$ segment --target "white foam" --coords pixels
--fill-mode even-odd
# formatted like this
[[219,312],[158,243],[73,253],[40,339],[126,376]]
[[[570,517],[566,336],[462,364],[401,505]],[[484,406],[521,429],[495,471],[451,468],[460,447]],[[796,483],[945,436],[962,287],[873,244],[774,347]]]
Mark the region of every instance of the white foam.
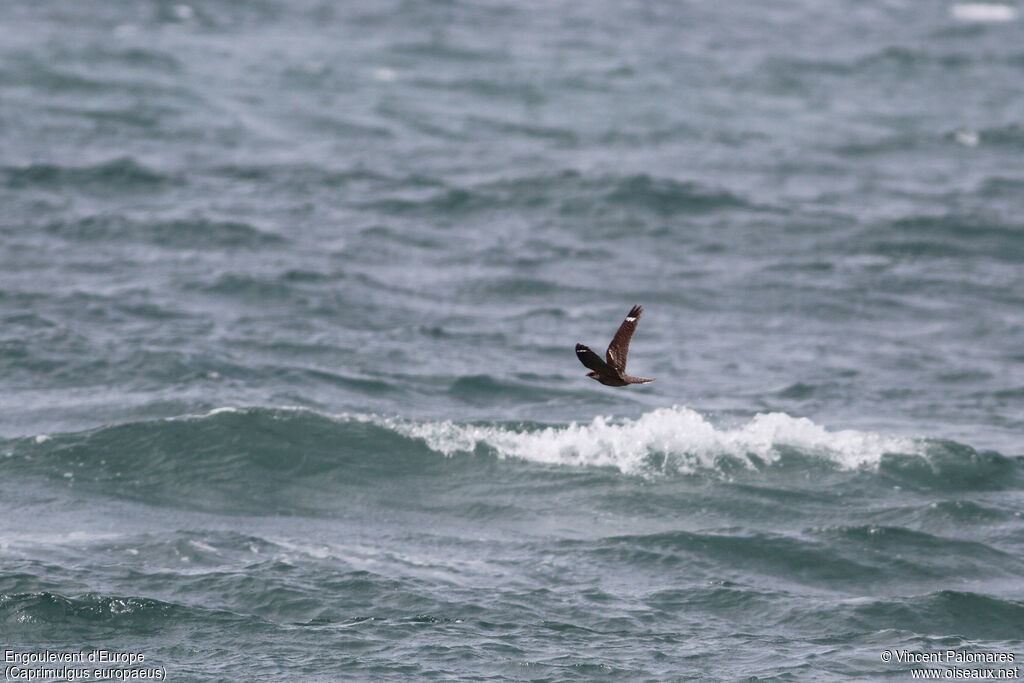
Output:
[[372,70],[371,74],[374,80],[385,82],[395,82],[398,78],[398,72],[392,69],[385,67],[379,67]]
[[199,541],[193,540],[189,540],[188,543],[193,547],[199,550],[210,553],[217,554],[218,552],[217,548],[205,543]]
[[70,531],[72,532],[50,533],[43,532],[35,533],[11,533],[0,535],[0,549],[16,546],[20,547],[25,546],[77,545],[112,540],[122,538],[125,534],[84,531]]
[[502,457],[513,457],[546,464],[608,466],[630,474],[652,473],[652,463],[662,463],[667,470],[688,472],[701,468],[714,467],[718,456],[733,456],[750,466],[752,455],[767,463],[777,460],[783,448],[794,448],[803,453],[829,460],[843,468],[877,465],[882,455],[887,452],[918,453],[922,448],[921,442],[914,439],[852,430],[830,431],[805,418],[795,418],[782,413],[759,414],[738,428],[718,428],[692,409],[676,407],[653,410],[634,420],[613,420],[598,416],[588,423],[577,423],[531,431],[519,431],[505,426],[481,426],[442,422],[417,422],[392,418],[362,417],[412,438],[422,439],[430,449],[448,455],[475,450],[479,446],[491,447]]
[[1014,6],[992,3],[961,3],[950,6],[950,14],[955,20],[970,22],[1007,22],[1015,20],[1018,15],[1018,11]]
[[977,147],[980,141],[980,137],[977,132],[969,130],[958,130],[954,133],[954,137],[957,142],[968,147]]
[[179,4],[174,6],[173,11],[175,17],[180,21],[189,21],[194,17],[195,13],[191,6],[184,4]]
[[239,412],[238,408],[231,406],[223,406],[211,410],[204,416],[212,416],[223,413],[235,413]]
[[240,408],[230,406],[217,407],[205,413],[189,413],[175,416],[165,417],[164,420],[169,422],[184,421],[209,418],[219,414],[233,414],[243,412]]

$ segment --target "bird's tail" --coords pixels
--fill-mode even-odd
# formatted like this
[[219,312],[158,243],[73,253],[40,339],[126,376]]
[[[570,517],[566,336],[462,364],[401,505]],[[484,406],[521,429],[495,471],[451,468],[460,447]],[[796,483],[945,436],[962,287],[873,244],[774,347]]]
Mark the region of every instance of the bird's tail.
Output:
[[625,381],[629,384],[638,384],[649,383],[655,381],[653,378],[647,378],[628,376],[624,376],[623,379]]

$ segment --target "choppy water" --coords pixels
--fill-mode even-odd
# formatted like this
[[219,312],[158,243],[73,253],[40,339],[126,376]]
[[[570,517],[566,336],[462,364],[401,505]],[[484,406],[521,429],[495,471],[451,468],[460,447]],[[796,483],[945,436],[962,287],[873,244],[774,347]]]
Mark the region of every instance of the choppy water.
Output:
[[[627,679],[631,680],[909,678],[910,664],[880,661],[884,650],[1024,653],[1024,29],[1017,7],[880,0],[844,5],[813,3],[315,1],[81,3],[5,2],[0,35],[0,646],[17,650],[142,652],[173,680]],[[579,341],[601,350],[632,303],[647,307],[630,354],[630,371],[658,381],[616,390],[589,381],[572,348]]]

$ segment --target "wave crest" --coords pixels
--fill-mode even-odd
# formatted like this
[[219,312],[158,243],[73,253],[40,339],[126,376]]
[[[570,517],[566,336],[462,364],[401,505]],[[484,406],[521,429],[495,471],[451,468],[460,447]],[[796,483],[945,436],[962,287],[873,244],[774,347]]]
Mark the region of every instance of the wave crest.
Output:
[[513,427],[459,424],[452,422],[417,422],[394,418],[366,417],[362,418],[409,437],[423,440],[430,449],[446,455],[475,451],[481,447],[492,450],[500,457],[512,457],[547,464],[604,466],[616,468],[626,474],[641,474],[659,470],[685,473],[720,466],[723,458],[750,466],[775,462],[788,453],[821,458],[845,469],[878,465],[885,453],[922,454],[923,445],[920,440],[852,430],[830,431],[806,418],[795,418],[783,413],[758,414],[745,424],[734,428],[717,428],[693,409],[676,406],[652,411],[634,420],[613,420],[600,416],[587,423],[572,423],[566,426],[551,426],[532,430]]
[[122,498],[179,505],[186,489],[190,505],[218,509],[225,504],[263,512],[333,509],[338,488],[371,486],[379,480],[411,482],[436,476],[484,476],[494,458],[542,466],[607,468],[630,476],[655,477],[679,475],[736,476],[744,472],[789,476],[835,472],[868,473],[881,484],[920,489],[986,489],[1024,486],[1024,472],[1018,460],[951,441],[850,430],[831,431],[808,419],[764,412],[736,425],[716,425],[694,410],[678,406],[653,410],[635,419],[601,417],[567,424],[511,423],[466,423],[422,420],[367,414],[328,415],[301,408],[220,408],[203,415],[122,424],[76,433],[0,440],[0,475],[39,476],[63,486],[85,487]]

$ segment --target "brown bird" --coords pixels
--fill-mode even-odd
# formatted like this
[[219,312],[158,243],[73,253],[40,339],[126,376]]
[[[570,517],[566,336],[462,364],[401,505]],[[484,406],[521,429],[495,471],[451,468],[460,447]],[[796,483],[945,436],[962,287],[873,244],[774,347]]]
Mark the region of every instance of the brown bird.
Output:
[[606,352],[606,361],[601,359],[594,351],[582,344],[576,344],[576,354],[583,365],[591,370],[587,376],[605,385],[618,387],[634,384],[648,383],[655,380],[649,378],[635,377],[624,374],[630,341],[643,310],[642,306],[636,305],[629,312],[613,338]]

